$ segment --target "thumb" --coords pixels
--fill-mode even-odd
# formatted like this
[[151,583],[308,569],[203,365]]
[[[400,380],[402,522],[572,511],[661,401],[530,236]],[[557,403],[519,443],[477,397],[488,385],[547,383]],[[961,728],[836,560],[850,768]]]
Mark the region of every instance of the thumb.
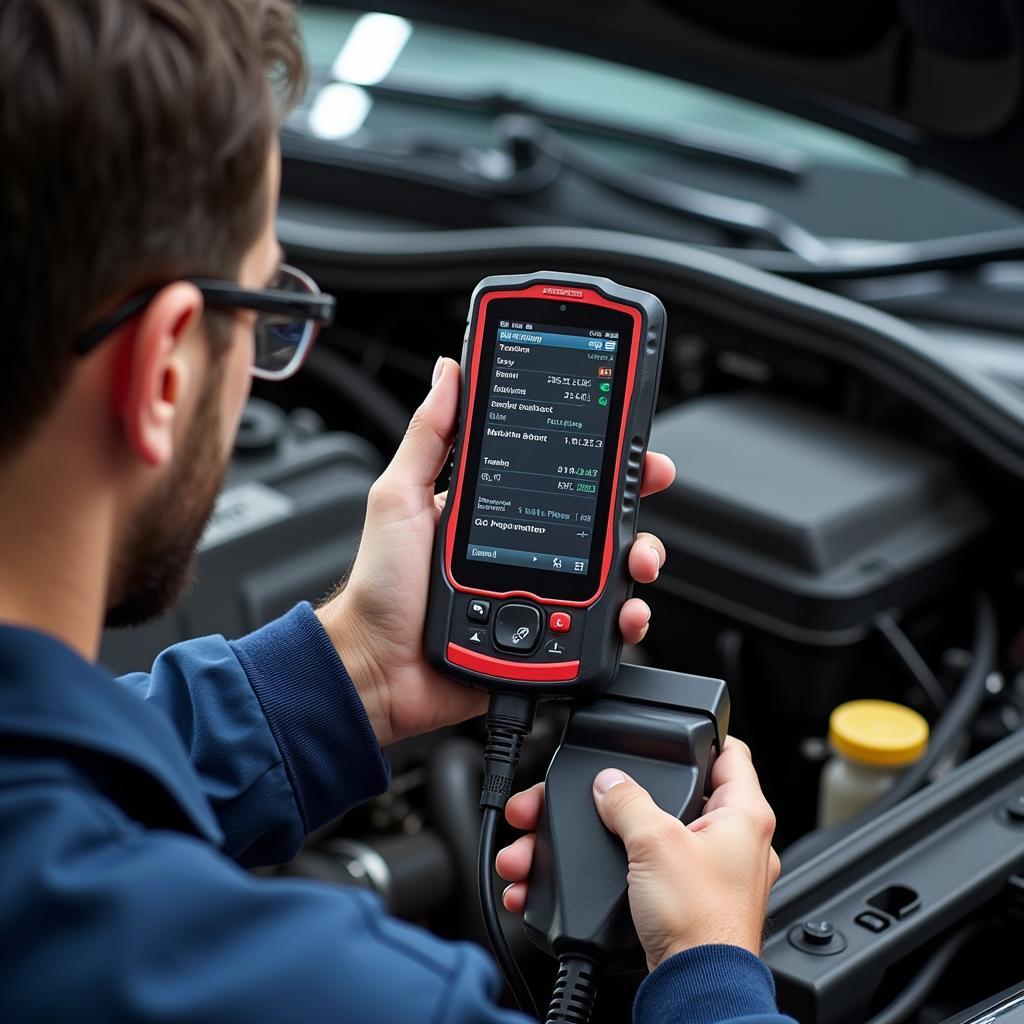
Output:
[[677,821],[656,805],[648,792],[627,775],[617,769],[602,770],[595,778],[593,786],[594,797],[598,813],[607,828],[622,839],[630,858],[638,844],[655,836],[669,824],[678,825]]
[[405,435],[385,473],[391,481],[403,488],[429,487],[432,493],[434,483],[448,458],[453,438],[459,398],[459,366],[452,359],[440,358],[435,368],[432,388],[411,419]]

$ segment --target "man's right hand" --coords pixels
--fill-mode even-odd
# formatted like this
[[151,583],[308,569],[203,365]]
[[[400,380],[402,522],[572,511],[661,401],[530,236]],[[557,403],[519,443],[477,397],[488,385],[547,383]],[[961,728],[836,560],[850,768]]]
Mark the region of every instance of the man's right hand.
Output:
[[[646,791],[618,769],[606,768],[594,780],[593,796],[599,813],[606,826],[624,842],[629,863],[628,880],[631,912],[651,971],[669,956],[696,946],[721,943],[735,945],[759,954],[768,893],[780,874],[780,860],[771,846],[776,817],[762,794],[747,745],[730,737],[711,771],[713,791],[702,816],[687,826],[657,807]],[[503,899],[507,909],[521,913],[526,901],[527,881],[534,850],[534,837],[530,833],[497,854],[497,871],[509,884]],[[511,798],[505,812],[510,825],[532,832],[538,824],[543,797],[542,783]]]

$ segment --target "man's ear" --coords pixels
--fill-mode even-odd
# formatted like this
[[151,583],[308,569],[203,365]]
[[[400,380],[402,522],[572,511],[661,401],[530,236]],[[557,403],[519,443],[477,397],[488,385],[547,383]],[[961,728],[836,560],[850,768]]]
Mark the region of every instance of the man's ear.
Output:
[[148,304],[124,340],[118,372],[116,406],[127,440],[137,456],[148,465],[158,467],[169,461],[173,453],[176,424],[193,398],[189,390],[199,371],[195,363],[198,346],[185,344],[197,335],[203,308],[203,299],[198,289],[186,282],[177,282],[161,290]]

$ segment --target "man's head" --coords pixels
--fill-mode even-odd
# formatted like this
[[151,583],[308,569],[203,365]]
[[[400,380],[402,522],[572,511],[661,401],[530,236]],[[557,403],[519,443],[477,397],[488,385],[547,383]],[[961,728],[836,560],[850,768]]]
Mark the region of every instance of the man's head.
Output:
[[[303,85],[304,61],[289,0],[2,0],[0,14],[0,306],[6,313],[0,344],[0,475],[44,440],[95,441],[97,466],[111,492],[111,515],[117,521],[106,595],[114,622],[138,621],[167,607],[187,578],[192,553],[217,492],[249,383],[254,313],[203,311],[202,295],[184,277],[218,278],[264,288],[281,260],[273,228],[278,179],[276,132],[281,106],[294,100]],[[153,286],[164,286],[137,316],[88,356],[75,356],[75,339],[126,298]]]

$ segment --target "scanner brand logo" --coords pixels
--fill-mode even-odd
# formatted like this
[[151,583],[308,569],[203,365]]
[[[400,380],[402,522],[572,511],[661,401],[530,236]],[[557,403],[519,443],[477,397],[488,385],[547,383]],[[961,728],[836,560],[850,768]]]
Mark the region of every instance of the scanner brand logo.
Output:
[[560,287],[555,287],[547,286],[542,288],[542,293],[565,297],[583,298],[583,290]]

